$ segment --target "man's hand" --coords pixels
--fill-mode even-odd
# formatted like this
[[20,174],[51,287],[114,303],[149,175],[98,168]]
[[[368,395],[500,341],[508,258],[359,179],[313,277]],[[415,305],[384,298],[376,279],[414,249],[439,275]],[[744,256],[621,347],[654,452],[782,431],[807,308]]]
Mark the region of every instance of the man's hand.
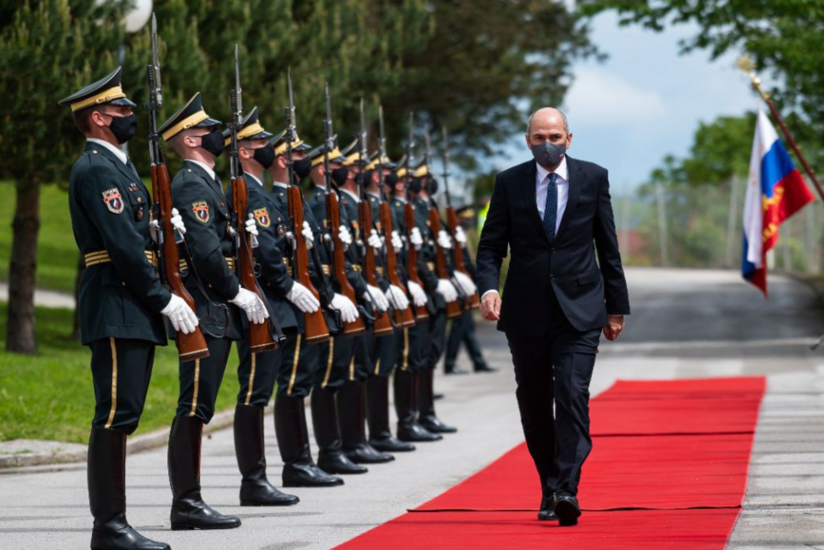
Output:
[[485,294],[482,299],[480,306],[481,315],[485,319],[493,321],[498,321],[500,318],[501,304],[502,302],[499,293],[495,291],[492,291]]
[[[607,315],[607,324],[603,329],[603,333],[607,340],[612,341],[616,340],[623,330],[624,324],[624,315]],[[483,303],[482,305],[482,311],[483,309]]]

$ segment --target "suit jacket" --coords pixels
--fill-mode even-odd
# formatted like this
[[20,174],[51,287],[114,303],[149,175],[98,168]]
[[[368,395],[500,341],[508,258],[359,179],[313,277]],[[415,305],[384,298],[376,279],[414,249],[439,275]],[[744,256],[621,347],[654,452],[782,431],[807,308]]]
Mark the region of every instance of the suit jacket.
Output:
[[146,251],[153,249],[149,234],[151,199],[148,191],[133,168],[124,164],[106,148],[93,143],[87,143],[85,150],[72,168],[69,186],[69,204],[74,236],[81,253],[90,255],[81,277],[78,304],[83,344],[110,337],[141,340],[166,345],[166,335],[160,311],[169,303],[172,294],[162,287],[156,270],[147,258]]
[[533,160],[513,167],[497,175],[492,198],[478,248],[477,261],[478,286],[480,294],[498,289],[501,262],[510,249],[511,253],[510,265],[503,293],[501,317],[497,327],[501,331],[540,337],[549,329],[552,298],[556,299],[563,313],[576,330],[585,331],[605,326],[607,314],[630,314],[629,299],[616,236],[607,170],[595,164],[567,157],[569,172],[569,198],[555,239],[551,241],[545,231],[536,204],[536,165]]

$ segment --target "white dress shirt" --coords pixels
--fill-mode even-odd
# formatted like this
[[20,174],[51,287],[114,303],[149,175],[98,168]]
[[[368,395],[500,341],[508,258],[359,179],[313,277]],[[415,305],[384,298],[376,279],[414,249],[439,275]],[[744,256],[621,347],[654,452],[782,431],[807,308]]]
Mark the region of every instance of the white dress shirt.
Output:
[[214,169],[210,167],[202,162],[196,160],[190,159],[185,159],[185,162],[193,163],[197,165],[203,169],[212,179],[216,181]]
[[[556,184],[557,188],[557,197],[556,236],[563,217],[568,200],[569,191],[568,168],[566,154],[554,172],[557,174]],[[540,165],[536,163],[537,170],[536,177],[536,204],[541,220],[543,220],[550,172]]]
[[354,193],[346,189],[341,189],[341,191],[342,191],[351,197],[356,203],[360,203],[360,198]]
[[275,181],[273,182],[273,187],[276,187],[284,189],[288,189],[289,185],[286,183]]
[[247,177],[247,179],[251,179],[260,186],[262,187],[263,185],[262,181],[252,174],[247,172],[244,173]]
[[126,154],[122,150],[118,148],[106,141],[95,138],[87,138],[87,141],[103,147],[112,152],[118,159],[122,161],[124,165],[128,165],[128,158]]

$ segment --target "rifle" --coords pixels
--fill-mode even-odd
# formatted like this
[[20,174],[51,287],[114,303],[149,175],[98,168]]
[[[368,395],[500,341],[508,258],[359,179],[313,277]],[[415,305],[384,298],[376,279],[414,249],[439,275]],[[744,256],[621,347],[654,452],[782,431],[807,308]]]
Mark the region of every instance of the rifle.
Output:
[[[469,277],[471,277],[464,263],[463,248],[455,238],[457,233],[458,221],[456,210],[452,205],[448,182],[449,170],[449,145],[446,127],[442,127],[444,147],[444,153],[443,157],[444,163],[444,170],[443,174],[444,182],[444,193],[446,198],[447,208],[447,225],[450,233],[455,243],[453,250],[453,259],[455,270],[460,272]],[[465,305],[467,310],[478,309],[480,304],[477,293],[473,293],[466,301]]]
[[[451,280],[448,270],[445,251],[437,242],[437,237],[441,230],[441,221],[437,206],[432,197],[429,197],[431,205],[428,212],[430,229],[436,237],[436,270],[438,278]],[[455,301],[446,303],[446,310],[447,318],[450,319],[460,316],[463,308],[461,302]],[[424,164],[427,168],[429,174],[430,147],[430,141],[428,127],[425,131],[426,145],[425,162]],[[453,282],[457,292],[461,295],[460,286]]]
[[[363,99],[361,99],[360,108],[359,164],[360,168],[358,175],[358,186],[361,199],[358,206],[359,222],[363,232],[364,240],[368,237],[366,233],[373,229],[372,212],[370,203],[366,194],[364,180],[364,168],[368,162],[367,141],[368,136],[366,130]],[[365,278],[370,285],[377,287],[376,265],[375,250],[366,243],[363,265]],[[388,334],[393,332],[393,323],[388,312],[376,312],[376,318],[373,324],[374,335]],[[410,326],[415,324],[409,307],[404,310],[394,310],[394,325],[401,326]],[[384,262],[391,285],[396,283],[397,277],[396,266],[389,272],[388,262]],[[387,248],[391,249],[391,241],[389,239]],[[398,286],[406,292],[405,288],[398,282]],[[395,281],[391,278],[393,273]]]
[[[171,292],[184,300],[191,309],[195,310],[194,300],[183,284],[179,269],[179,256],[177,244],[184,241],[171,224],[173,204],[171,194],[170,176],[160,149],[156,116],[162,105],[162,91],[157,40],[156,18],[152,13],[151,41],[152,45],[152,64],[147,66],[147,75],[149,94],[149,100],[146,106],[149,116],[149,142],[153,204],[152,209],[153,218],[159,222],[158,235],[159,273],[161,283],[168,286]],[[189,334],[178,332],[176,338],[180,361],[185,362],[208,357],[210,353],[200,327],[196,327],[194,332]]]
[[[254,263],[252,255],[251,236],[246,233],[245,224],[247,217],[247,208],[248,194],[246,180],[239,160],[237,135],[242,125],[242,93],[240,81],[239,46],[235,46],[235,87],[230,91],[231,113],[231,120],[229,127],[231,137],[230,160],[232,199],[233,210],[232,215],[235,234],[235,248],[237,259],[238,274],[242,286],[249,291],[254,292],[266,307],[267,301],[257,282],[254,270]],[[260,353],[277,349],[279,343],[271,333],[274,324],[279,339],[282,335],[276,325],[276,321],[271,315],[261,324],[248,322],[250,352]]]
[[[355,292],[346,275],[345,257],[346,245],[341,241],[339,229],[341,225],[340,207],[337,194],[331,187],[332,183],[329,165],[329,154],[335,147],[335,138],[332,127],[331,101],[328,84],[326,83],[325,91],[326,107],[326,119],[324,123],[325,142],[324,155],[324,168],[326,213],[333,244],[333,265],[335,278],[340,288],[342,294],[351,300],[353,304],[357,304],[357,298]],[[343,334],[347,336],[355,336],[365,333],[366,329],[363,319],[359,316],[354,322],[344,323],[343,328]]]
[[[298,184],[294,179],[292,149],[292,144],[296,138],[296,117],[291,76],[291,67],[287,76],[289,104],[286,110],[286,122],[287,158],[289,185],[287,191],[287,195],[289,215],[293,223],[294,254],[293,265],[293,275],[295,279],[312,293],[317,300],[321,296],[312,283],[309,273],[309,260],[305,237],[302,232],[304,204],[301,190]],[[304,313],[304,339],[307,344],[327,342],[330,337],[328,328],[323,311],[319,308],[315,313]]]
[[[409,120],[409,138],[406,149],[406,172],[404,176],[404,185],[406,202],[404,205],[404,223],[407,233],[407,272],[408,280],[414,282],[422,288],[424,287],[417,270],[417,250],[411,241],[412,231],[416,227],[414,211],[411,201],[411,197],[409,189],[409,180],[411,176],[412,156],[412,149],[414,145],[414,113],[410,111]],[[416,319],[424,319],[429,317],[429,312],[424,308],[416,308]],[[424,309],[423,313],[420,309]]]

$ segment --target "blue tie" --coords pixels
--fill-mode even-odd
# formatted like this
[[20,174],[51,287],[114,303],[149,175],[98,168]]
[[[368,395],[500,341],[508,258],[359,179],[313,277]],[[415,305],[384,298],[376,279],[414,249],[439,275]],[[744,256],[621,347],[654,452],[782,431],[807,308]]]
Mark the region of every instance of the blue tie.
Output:
[[549,183],[547,189],[543,221],[544,229],[552,242],[555,237],[557,214],[558,194],[556,182],[557,180],[557,174],[553,172],[549,174]]

